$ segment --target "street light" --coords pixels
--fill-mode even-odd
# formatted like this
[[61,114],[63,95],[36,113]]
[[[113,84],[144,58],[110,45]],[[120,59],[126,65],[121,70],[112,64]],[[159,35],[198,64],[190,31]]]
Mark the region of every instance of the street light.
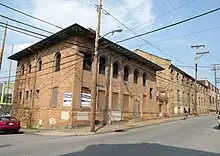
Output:
[[95,40],[95,45],[94,56],[93,60],[94,60],[92,69],[93,71],[92,79],[91,96],[91,115],[90,130],[91,132],[95,132],[95,126],[96,108],[97,90],[97,77],[98,59],[98,52],[99,40],[108,35],[109,34],[114,34],[116,32],[122,32],[122,29],[113,30],[107,33],[101,37],[100,36],[100,26],[101,8],[101,4],[102,0],[100,0],[98,10],[99,10],[97,28]]
[[110,34],[112,34],[112,35],[117,32],[118,33],[122,32],[124,30],[120,29],[115,29],[117,30],[113,30],[107,33],[101,37],[100,36],[99,40]]

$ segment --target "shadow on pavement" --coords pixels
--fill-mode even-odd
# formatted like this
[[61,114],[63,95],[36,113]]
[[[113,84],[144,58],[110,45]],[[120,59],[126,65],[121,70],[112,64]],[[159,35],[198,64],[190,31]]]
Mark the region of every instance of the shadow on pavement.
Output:
[[214,127],[213,128],[213,129],[220,130],[219,127],[219,125],[218,125]]
[[5,135],[18,134],[23,134],[25,132],[20,131],[18,132],[0,132],[0,135]]
[[116,145],[107,144],[93,145],[89,146],[85,149],[83,151],[77,152],[61,155],[59,156],[114,156],[138,156],[142,155],[153,156],[219,156],[220,154],[202,151],[196,150],[187,149],[161,145],[159,144],[154,144],[144,143],[142,144],[114,144]]

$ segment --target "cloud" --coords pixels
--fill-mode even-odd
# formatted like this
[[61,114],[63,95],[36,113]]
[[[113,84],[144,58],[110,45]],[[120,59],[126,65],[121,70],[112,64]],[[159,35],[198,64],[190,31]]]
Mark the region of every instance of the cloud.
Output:
[[[33,15],[50,22],[61,26],[66,27],[74,23],[78,23],[86,28],[90,27],[96,29],[97,13],[95,9],[95,4],[97,4],[97,1],[91,0],[60,0],[33,0],[33,4],[34,8],[32,12]],[[135,25],[139,25],[143,23],[152,19],[153,18],[152,7],[152,0],[121,0],[117,1],[104,1],[103,8],[105,9],[118,19],[130,27],[134,27]],[[101,29],[102,27],[101,33],[105,33],[116,28],[122,27],[116,20],[112,19],[112,17],[108,15],[102,14]],[[39,21],[34,21],[35,24],[42,27],[42,26],[47,27],[54,30],[54,31],[58,31],[58,29],[48,26],[39,23]]]
[[30,46],[32,44],[30,43],[26,43],[22,44],[15,44],[14,47],[14,53],[16,53]]

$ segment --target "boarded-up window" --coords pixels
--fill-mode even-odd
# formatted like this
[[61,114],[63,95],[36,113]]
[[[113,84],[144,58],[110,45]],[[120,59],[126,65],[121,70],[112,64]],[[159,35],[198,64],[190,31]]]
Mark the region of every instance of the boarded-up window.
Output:
[[57,107],[58,97],[58,87],[54,87],[52,91],[52,96],[51,107]]
[[99,90],[98,95],[98,105],[99,109],[104,110],[105,106],[105,91]]
[[112,93],[112,110],[121,110],[119,109],[118,100],[118,93]]
[[146,108],[147,106],[147,99],[146,95],[143,95],[143,108]]
[[123,99],[123,108],[124,110],[129,109],[129,95],[124,94]]

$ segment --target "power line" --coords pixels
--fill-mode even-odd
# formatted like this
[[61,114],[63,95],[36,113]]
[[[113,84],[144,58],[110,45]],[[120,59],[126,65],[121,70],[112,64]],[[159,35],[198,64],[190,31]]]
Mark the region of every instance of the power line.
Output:
[[[178,60],[167,53],[162,50],[151,43],[142,37],[140,35],[139,38],[143,40],[145,42],[147,42],[145,43],[150,45],[162,53],[175,60],[178,62],[185,64],[183,62]],[[109,15],[119,23],[122,25],[131,32],[136,35],[138,35],[136,32],[127,26],[122,22],[119,20],[114,16],[107,11],[105,10],[107,13],[107,15]]]
[[165,41],[170,40],[177,38],[181,38],[182,37],[191,35],[196,34],[197,34],[209,31],[217,29],[219,29],[220,27],[215,27],[213,28],[206,29],[199,31],[193,32],[186,34],[181,35],[168,38],[157,41],[153,41],[152,43],[157,43]]
[[37,17],[31,15],[17,9],[11,7],[2,3],[0,3],[0,5],[11,10],[15,11],[16,12],[24,15],[30,17],[34,19],[42,22],[52,26],[56,27],[60,29],[64,29],[63,28],[59,26],[49,22],[41,19]]
[[[159,18],[164,16],[176,10],[181,8],[186,5],[193,2],[194,1],[196,0],[193,0],[189,1],[183,4],[176,8],[174,8],[174,9],[160,15],[142,24],[131,29],[133,30],[143,26],[147,24],[148,23],[152,22],[154,20],[159,19]],[[155,3],[154,0],[153,2]]]
[[0,14],[0,17],[13,21],[26,26],[33,28],[38,30],[43,31],[47,33],[53,34],[55,34],[51,32],[44,29],[42,29],[38,27],[25,23],[12,18],[5,16]]
[[[16,32],[29,36],[39,39],[44,39],[42,38],[37,36],[27,33],[21,31],[8,27],[8,29],[13,31]],[[4,27],[5,26],[0,24],[0,27]]]
[[[16,28],[17,29],[31,33],[36,35],[44,37],[49,37],[43,34],[38,33],[30,30],[25,29],[20,27],[14,26],[10,24],[8,24],[8,27]],[[0,22],[0,24],[5,24],[2,22]]]
[[94,11],[94,8],[97,12],[97,5],[93,4],[92,4],[89,2],[82,0],[75,0],[82,4],[87,6],[88,7],[93,9]]
[[142,36],[156,32],[167,28],[171,27],[187,22],[198,18],[209,14],[217,11],[220,10],[220,6],[219,8],[217,8],[207,12],[194,16],[181,21],[168,25],[154,30],[147,32],[137,35],[121,40],[116,42],[117,43],[125,42],[126,41]]

